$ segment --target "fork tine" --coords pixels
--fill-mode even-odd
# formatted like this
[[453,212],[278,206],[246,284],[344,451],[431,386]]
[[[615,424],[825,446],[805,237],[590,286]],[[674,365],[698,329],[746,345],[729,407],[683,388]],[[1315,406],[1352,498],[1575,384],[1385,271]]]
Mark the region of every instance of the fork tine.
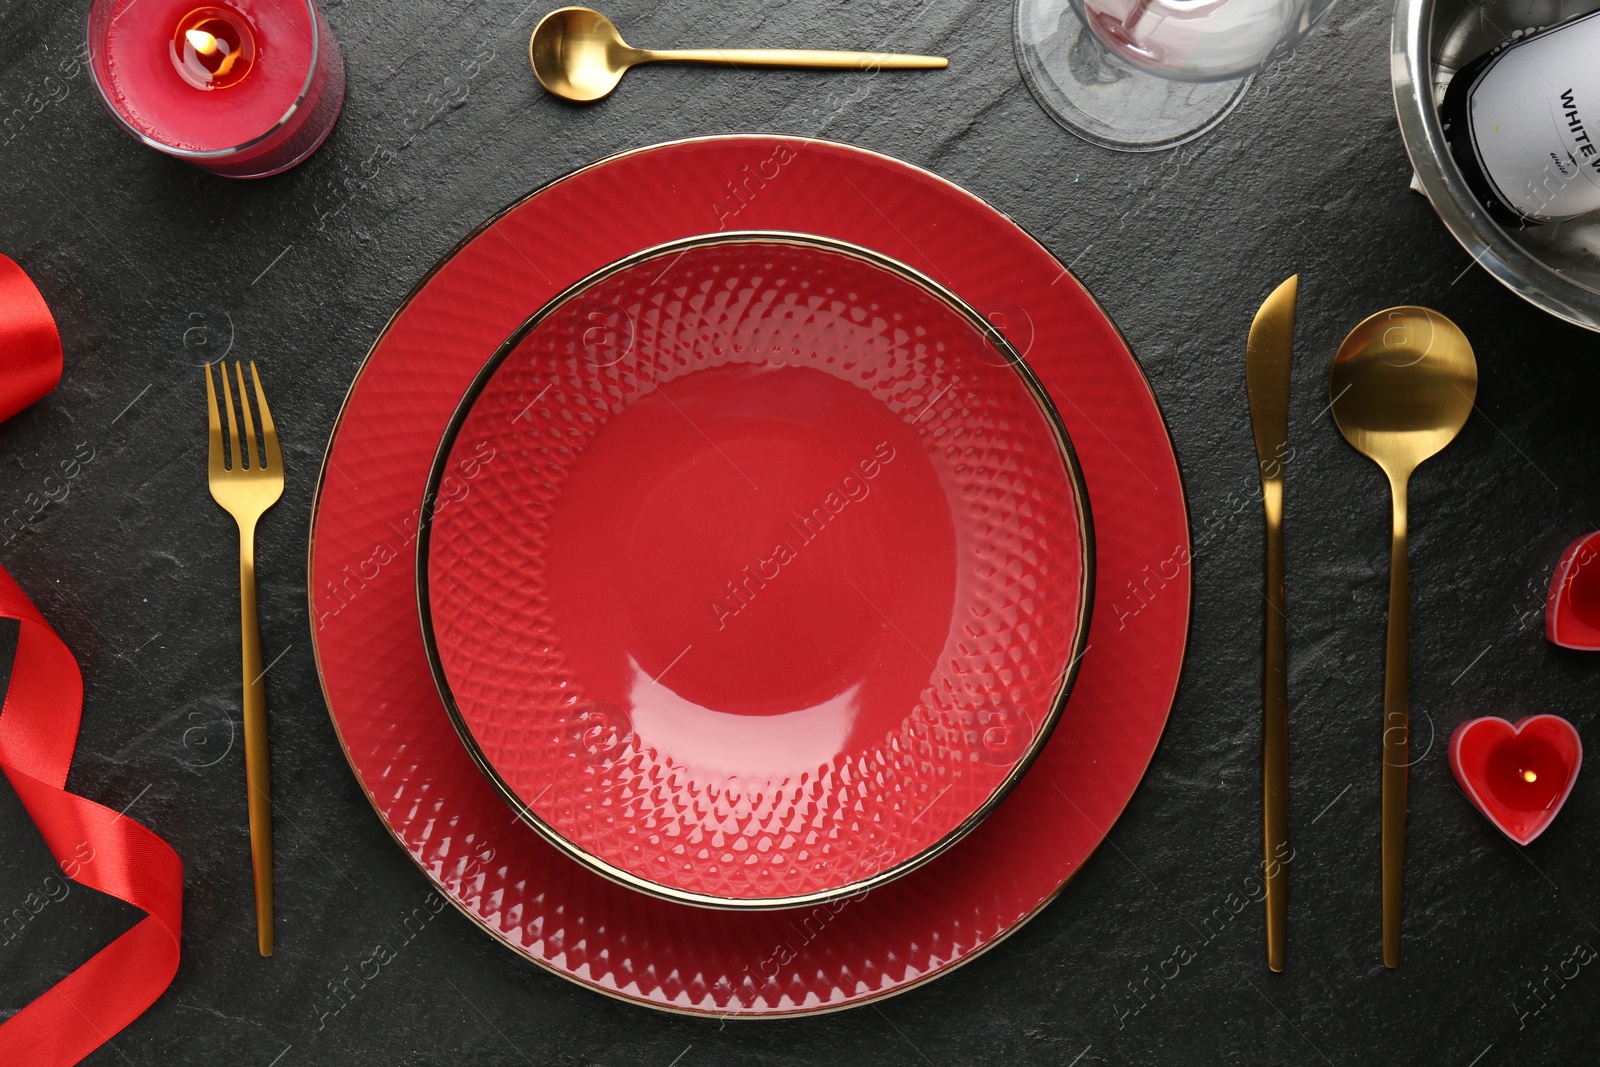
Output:
[[255,394],[260,417],[267,468],[281,470],[283,463],[281,451],[275,428],[254,361],[250,361],[251,375],[254,382]]
[[252,414],[244,378],[242,362],[235,361],[235,370],[238,379],[239,399],[243,423],[245,458],[245,467],[260,470],[263,466],[257,446],[257,441]]
[[241,469],[241,461],[240,440],[228,373],[225,364],[221,368],[220,375],[222,382],[224,399],[226,407],[232,465],[229,469],[237,471]]
[[207,363],[205,367],[206,375],[206,388],[208,404],[209,438],[209,476],[215,480],[225,469],[220,415],[211,364]]

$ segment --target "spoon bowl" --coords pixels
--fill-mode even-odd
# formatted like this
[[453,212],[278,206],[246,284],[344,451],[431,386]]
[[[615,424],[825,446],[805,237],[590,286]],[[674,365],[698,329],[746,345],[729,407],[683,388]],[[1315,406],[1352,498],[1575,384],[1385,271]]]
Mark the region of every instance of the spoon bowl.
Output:
[[540,83],[553,94],[579,103],[601,99],[613,91],[628,68],[639,60],[639,51],[626,44],[614,24],[600,12],[580,7],[568,7],[551,12],[538,23],[530,39],[530,62]]
[[1380,312],[1363,321],[1346,337],[1335,358],[1330,383],[1334,418],[1344,438],[1393,477],[1405,475],[1446,446],[1457,435],[1471,413],[1477,389],[1477,370],[1471,344],[1452,321],[1436,312],[1421,307],[1399,307]]
[[1398,967],[1400,956],[1408,755],[1409,703],[1408,667],[1409,607],[1407,488],[1413,470],[1454,440],[1472,411],[1477,389],[1477,367],[1470,343],[1454,323],[1436,312],[1420,307],[1396,307],[1371,316],[1351,331],[1336,354],[1330,378],[1331,409],[1340,432],[1359,451],[1383,468],[1390,483],[1393,507],[1390,589],[1385,676],[1382,789],[1382,935],[1385,966]]

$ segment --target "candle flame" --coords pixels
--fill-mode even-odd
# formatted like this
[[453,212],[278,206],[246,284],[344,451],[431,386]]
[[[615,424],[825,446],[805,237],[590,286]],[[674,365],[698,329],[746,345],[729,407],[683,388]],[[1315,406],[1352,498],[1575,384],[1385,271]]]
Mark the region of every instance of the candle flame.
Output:
[[1537,773],[1531,770],[1523,770],[1521,773],[1522,778],[1528,783],[1534,783],[1537,779]]
[[215,35],[200,29],[191,29],[185,32],[185,36],[189,44],[201,55],[214,55],[218,50],[218,40]]

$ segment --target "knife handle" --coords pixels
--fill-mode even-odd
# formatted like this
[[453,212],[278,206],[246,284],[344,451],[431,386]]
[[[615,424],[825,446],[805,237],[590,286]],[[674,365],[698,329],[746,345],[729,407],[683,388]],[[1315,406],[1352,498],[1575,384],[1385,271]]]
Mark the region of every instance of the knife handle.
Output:
[[1266,510],[1266,605],[1264,633],[1264,701],[1262,764],[1265,899],[1268,966],[1274,973],[1284,970],[1287,926],[1287,864],[1290,859],[1288,840],[1288,764],[1287,627],[1285,609],[1284,551],[1282,529],[1282,480],[1275,479],[1264,482],[1264,499]]

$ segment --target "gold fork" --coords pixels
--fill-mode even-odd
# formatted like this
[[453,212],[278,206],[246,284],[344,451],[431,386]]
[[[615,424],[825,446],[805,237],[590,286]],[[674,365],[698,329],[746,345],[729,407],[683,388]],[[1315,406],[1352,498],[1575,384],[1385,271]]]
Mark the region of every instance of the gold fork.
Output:
[[205,367],[209,415],[209,484],[213,499],[237,521],[240,535],[240,583],[243,684],[243,731],[259,951],[265,957],[273,953],[273,908],[270,793],[266,708],[256,598],[254,535],[258,518],[280,498],[284,487],[282,456],[272,417],[253,361],[249,364],[260,418],[263,452],[259,452],[241,363],[235,362],[244,435],[242,444],[227,369],[223,364],[220,374],[227,413],[229,451],[225,458],[221,418],[210,364]]

